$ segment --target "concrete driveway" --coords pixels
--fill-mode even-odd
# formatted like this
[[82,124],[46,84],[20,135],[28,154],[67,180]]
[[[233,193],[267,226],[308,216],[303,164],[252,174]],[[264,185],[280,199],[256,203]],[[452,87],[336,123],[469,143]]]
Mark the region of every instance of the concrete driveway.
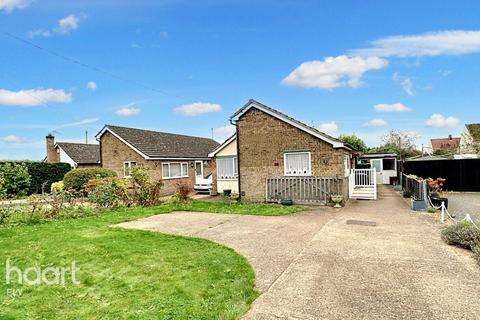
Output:
[[[387,187],[381,187],[379,201],[353,201],[345,208],[337,212],[330,209],[321,209],[286,217],[265,217],[192,213],[165,214],[122,224],[122,227],[142,229],[207,238],[230,246],[248,258],[256,273],[257,285],[262,294],[254,303],[245,319],[480,319],[480,269],[469,252],[446,245],[440,239],[440,226],[425,215],[411,212],[403,200]],[[366,226],[364,221],[375,222],[377,226]]]

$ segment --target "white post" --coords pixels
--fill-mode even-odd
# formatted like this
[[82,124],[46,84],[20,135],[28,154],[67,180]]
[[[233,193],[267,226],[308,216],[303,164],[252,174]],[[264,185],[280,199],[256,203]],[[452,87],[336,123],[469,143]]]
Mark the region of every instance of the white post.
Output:
[[373,178],[374,190],[374,199],[377,200],[377,183],[376,168],[373,168],[373,174],[374,180]]
[[445,223],[445,205],[443,201],[442,200],[441,207],[441,222],[442,224]]

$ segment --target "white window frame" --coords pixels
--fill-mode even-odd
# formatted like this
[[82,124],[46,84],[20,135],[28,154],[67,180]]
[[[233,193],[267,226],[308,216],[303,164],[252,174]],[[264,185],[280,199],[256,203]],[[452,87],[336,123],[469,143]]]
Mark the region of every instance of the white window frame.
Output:
[[[133,166],[136,166],[136,161],[125,161],[124,160],[123,165],[124,178],[130,178],[131,176],[131,171]],[[126,170],[126,169],[126,165],[128,165],[128,176]]]
[[227,159],[231,160],[233,169],[233,177],[225,178],[220,178],[221,175],[219,173],[219,167],[217,164],[217,180],[221,181],[232,180],[237,180],[238,178],[238,160],[237,156],[223,156],[218,158],[217,159],[217,160],[222,159]]
[[[171,179],[176,179],[187,178],[189,177],[188,172],[188,162],[162,162],[162,179],[168,180]],[[171,177],[170,174],[171,171],[170,166],[172,164],[180,164],[180,176]],[[167,165],[168,167],[168,176],[165,175],[164,165]],[[186,172],[184,172],[184,164],[186,167]]]
[[[287,176],[311,176],[312,167],[311,158],[311,152],[309,151],[285,151],[284,154],[284,175]],[[308,171],[306,174],[291,174],[287,172],[287,155],[291,155],[289,154],[308,154],[308,160],[309,164]]]

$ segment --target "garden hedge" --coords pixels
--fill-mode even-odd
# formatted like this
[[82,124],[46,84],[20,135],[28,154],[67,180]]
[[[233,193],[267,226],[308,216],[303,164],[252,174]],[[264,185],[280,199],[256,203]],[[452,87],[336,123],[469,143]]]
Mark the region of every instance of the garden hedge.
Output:
[[45,192],[50,192],[50,188],[52,183],[62,180],[64,176],[67,172],[71,171],[71,166],[67,163],[50,163],[31,161],[1,161],[0,165],[8,163],[20,165],[25,165],[30,176],[30,181],[27,188],[27,193],[29,194],[42,193],[42,185]]
[[465,221],[461,221],[453,225],[447,227],[443,229],[441,235],[443,240],[448,244],[458,246],[466,249],[473,250],[480,242],[480,230],[475,227],[472,223]]
[[113,171],[109,169],[102,168],[94,168],[76,169],[71,171],[67,173],[63,179],[64,185],[65,190],[84,191],[85,185],[89,180],[103,178],[113,177],[117,177],[117,174]]

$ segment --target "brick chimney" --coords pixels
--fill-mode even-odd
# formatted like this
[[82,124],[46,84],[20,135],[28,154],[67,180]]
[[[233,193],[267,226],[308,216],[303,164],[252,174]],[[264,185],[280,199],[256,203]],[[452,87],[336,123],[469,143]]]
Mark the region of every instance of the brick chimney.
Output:
[[46,142],[47,158],[46,162],[49,163],[58,163],[59,161],[59,156],[55,148],[54,147],[55,143],[55,139],[53,135],[52,134],[48,134],[46,137]]
[[449,140],[452,140],[453,138],[451,134],[449,136]]

